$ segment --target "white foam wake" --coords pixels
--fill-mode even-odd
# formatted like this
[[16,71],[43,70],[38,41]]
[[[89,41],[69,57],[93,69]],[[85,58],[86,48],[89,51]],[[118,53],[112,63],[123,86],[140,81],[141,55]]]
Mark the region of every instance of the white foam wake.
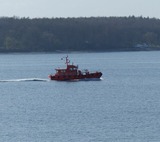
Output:
[[84,79],[79,80],[81,81],[102,81],[104,79],[102,78],[86,78]]
[[26,78],[22,79],[16,79],[4,80],[0,80],[0,82],[20,82],[33,81],[41,81],[45,82],[50,81],[48,79],[36,78]]

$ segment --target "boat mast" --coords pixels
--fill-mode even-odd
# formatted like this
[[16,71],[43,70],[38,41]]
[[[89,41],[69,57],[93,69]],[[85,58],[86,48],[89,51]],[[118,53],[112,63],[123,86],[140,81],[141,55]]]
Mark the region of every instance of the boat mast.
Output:
[[68,58],[68,54],[66,57],[66,63],[64,63],[68,65],[67,66],[69,65],[70,61]]

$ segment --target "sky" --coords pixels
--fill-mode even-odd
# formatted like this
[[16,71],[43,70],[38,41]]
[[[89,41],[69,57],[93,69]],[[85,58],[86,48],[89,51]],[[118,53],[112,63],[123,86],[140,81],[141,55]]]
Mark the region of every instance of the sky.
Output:
[[95,17],[100,16],[98,17],[123,16],[140,16],[154,18],[159,18],[160,20],[160,0],[0,0],[0,17],[11,17],[15,16],[20,17],[39,18],[48,17],[48,18],[63,17],[67,18],[68,17]]

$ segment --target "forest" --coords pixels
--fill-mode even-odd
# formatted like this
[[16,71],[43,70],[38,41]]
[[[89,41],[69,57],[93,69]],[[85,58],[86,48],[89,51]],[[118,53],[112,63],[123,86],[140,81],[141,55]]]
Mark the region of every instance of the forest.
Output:
[[160,19],[130,16],[128,17],[90,17],[68,18],[36,18],[32,19],[28,18],[10,17],[0,17],[0,52],[69,52],[74,51],[95,52],[118,51],[123,51],[156,50],[160,50]]

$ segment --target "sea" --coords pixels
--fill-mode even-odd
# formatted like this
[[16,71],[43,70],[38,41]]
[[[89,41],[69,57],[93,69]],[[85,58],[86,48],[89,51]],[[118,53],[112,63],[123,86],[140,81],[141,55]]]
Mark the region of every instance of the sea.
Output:
[[[149,51],[145,52],[141,52],[117,52],[95,53],[28,53],[0,54],[0,142],[160,142],[160,51]],[[78,65],[79,69],[87,69],[91,71],[101,71],[103,74],[101,80],[51,81],[49,80],[48,75],[55,73],[55,68],[65,68],[65,61],[60,59],[69,55],[70,63],[73,64]]]

